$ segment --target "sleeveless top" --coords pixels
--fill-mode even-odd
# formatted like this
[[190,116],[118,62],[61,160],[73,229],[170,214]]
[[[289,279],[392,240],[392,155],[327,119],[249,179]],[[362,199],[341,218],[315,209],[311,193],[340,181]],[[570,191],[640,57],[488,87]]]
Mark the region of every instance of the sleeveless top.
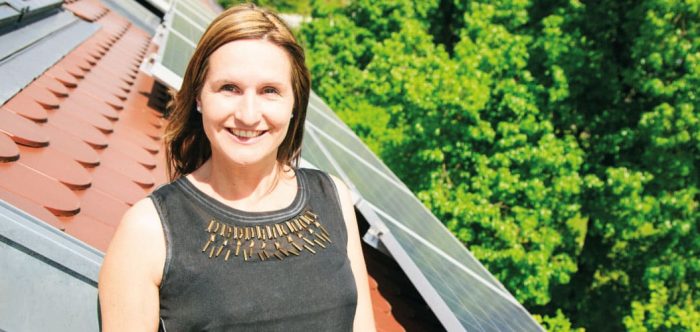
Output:
[[161,219],[166,241],[166,261],[159,293],[160,303],[161,331],[351,331],[357,304],[357,291],[346,250],[347,233],[335,185],[329,176],[319,171],[307,169],[296,169],[298,191],[291,205],[281,210],[265,212],[248,212],[235,209],[214,199],[198,189],[187,179],[183,177],[159,188],[150,195]]

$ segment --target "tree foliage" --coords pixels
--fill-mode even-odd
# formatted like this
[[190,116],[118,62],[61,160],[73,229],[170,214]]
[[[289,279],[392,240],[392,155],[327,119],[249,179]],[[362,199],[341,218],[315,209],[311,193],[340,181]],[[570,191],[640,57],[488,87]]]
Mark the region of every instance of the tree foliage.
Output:
[[700,327],[700,245],[698,200],[700,184],[700,124],[698,87],[700,83],[700,0],[601,0],[587,5],[576,0],[423,1],[403,0],[356,0],[344,6],[312,1],[312,21],[302,27],[299,35],[307,49],[315,90],[489,269],[548,329],[573,330],[580,326],[592,331],[698,331]]

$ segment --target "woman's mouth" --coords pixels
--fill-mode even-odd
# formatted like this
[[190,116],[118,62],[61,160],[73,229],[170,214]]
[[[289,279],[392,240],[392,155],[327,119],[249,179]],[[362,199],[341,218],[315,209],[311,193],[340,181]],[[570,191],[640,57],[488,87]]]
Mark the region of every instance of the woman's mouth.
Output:
[[255,141],[255,138],[262,136],[267,131],[255,130],[243,130],[239,129],[227,128],[227,131],[235,137],[239,142],[246,143],[251,143]]

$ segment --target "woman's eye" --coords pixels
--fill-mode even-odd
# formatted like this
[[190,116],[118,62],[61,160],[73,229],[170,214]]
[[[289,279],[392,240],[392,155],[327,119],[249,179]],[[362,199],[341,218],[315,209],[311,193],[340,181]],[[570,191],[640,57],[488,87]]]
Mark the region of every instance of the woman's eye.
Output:
[[237,91],[237,87],[234,85],[230,84],[226,84],[221,87],[222,92],[223,91],[228,91],[232,92]]
[[263,93],[266,94],[277,94],[279,93],[277,89],[272,87],[266,87],[263,89]]

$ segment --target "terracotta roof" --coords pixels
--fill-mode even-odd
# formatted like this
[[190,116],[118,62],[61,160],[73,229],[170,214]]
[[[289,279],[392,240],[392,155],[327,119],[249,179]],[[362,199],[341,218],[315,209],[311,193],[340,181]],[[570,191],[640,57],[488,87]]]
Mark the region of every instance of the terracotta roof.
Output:
[[[65,1],[64,7],[83,19],[101,25],[97,32],[0,107],[0,198],[30,214],[104,252],[124,212],[158,185],[167,182],[161,138],[165,122],[159,110],[148,105],[154,84],[153,78],[139,71],[139,65],[149,51],[155,51],[150,35],[96,0]],[[413,288],[409,285],[392,283],[392,275],[403,273],[394,262],[393,270],[386,270],[388,258],[365,245],[365,254],[369,270],[371,295],[378,331],[402,331],[435,326],[423,324],[412,316],[410,307],[400,295],[402,287]],[[409,314],[397,313],[397,305],[403,310]],[[393,307],[386,298],[392,298]]]
[[149,92],[153,83],[152,78],[138,73],[138,67],[148,49],[151,36],[96,1],[85,0],[69,3],[64,6],[80,17],[101,24],[100,30],[0,107],[0,187],[0,197],[100,250],[105,251],[120,217],[129,206],[147,194],[156,184],[166,182],[160,140],[163,119],[159,112],[147,106]]

